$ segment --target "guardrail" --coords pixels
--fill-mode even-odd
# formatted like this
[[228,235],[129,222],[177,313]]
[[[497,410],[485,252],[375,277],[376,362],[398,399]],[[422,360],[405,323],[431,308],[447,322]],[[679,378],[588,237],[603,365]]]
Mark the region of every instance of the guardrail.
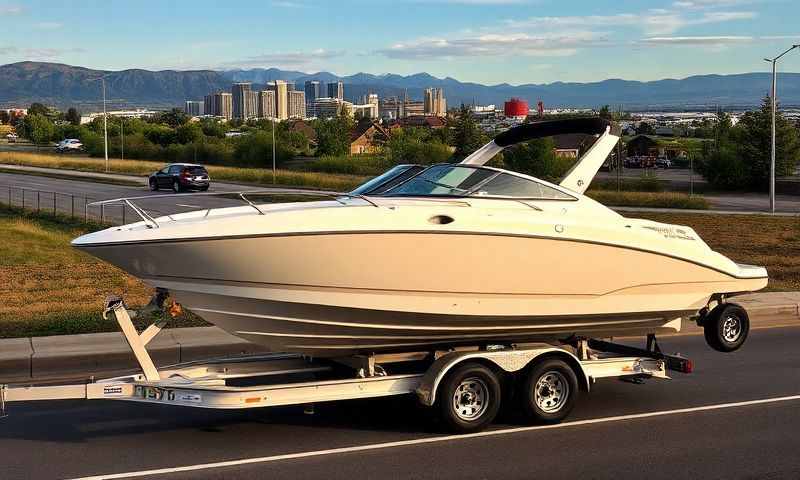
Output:
[[127,205],[122,204],[108,205],[103,204],[91,205],[96,199],[89,197],[66,193],[34,189],[25,187],[9,186],[3,187],[6,191],[0,190],[0,202],[16,207],[39,213],[46,213],[66,215],[73,219],[82,219],[86,221],[90,220],[117,225],[127,224]]

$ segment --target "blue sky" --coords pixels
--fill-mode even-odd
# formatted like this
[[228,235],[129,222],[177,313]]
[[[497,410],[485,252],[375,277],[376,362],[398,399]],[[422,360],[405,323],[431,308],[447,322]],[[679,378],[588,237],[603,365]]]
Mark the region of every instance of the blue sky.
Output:
[[[311,72],[326,70],[342,75],[359,72],[408,74],[425,71],[437,76],[489,84],[547,83],[554,81],[588,81],[616,78],[639,80],[679,78],[695,74],[764,71],[769,67],[763,60],[800,41],[800,0],[588,0],[396,0],[392,1],[236,0],[228,2],[197,0],[61,0],[0,1],[0,24],[5,32],[0,39],[0,64],[26,60],[51,61],[113,70],[129,68],[172,69],[277,67]],[[800,53],[793,52],[782,60],[782,71],[800,71]]]

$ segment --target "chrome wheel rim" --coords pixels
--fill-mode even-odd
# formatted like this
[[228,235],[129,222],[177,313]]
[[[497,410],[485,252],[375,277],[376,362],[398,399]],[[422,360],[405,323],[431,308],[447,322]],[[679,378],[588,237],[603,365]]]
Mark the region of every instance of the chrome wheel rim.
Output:
[[452,407],[458,418],[465,421],[472,421],[480,417],[486,410],[488,406],[489,396],[489,389],[484,381],[476,377],[471,377],[461,381],[454,393],[452,400]]
[[724,319],[722,327],[722,334],[724,339],[728,342],[734,342],[738,340],[741,334],[741,322],[736,316],[730,315]]
[[539,409],[546,413],[553,413],[559,411],[565,404],[569,396],[569,387],[566,379],[564,375],[557,371],[548,371],[541,375],[537,381],[534,390],[534,399],[536,404]]

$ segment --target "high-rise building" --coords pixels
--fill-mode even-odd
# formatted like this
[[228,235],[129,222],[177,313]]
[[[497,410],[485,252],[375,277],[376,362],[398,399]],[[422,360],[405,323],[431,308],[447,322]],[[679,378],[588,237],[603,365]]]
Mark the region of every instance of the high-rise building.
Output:
[[251,83],[246,82],[232,84],[233,116],[234,118],[245,119],[252,117],[256,113],[250,107],[255,106],[255,100],[247,92],[252,92],[251,87]]
[[306,118],[306,106],[305,93],[302,91],[288,91],[288,118],[298,119],[302,119]]
[[187,115],[195,117],[204,115],[205,108],[204,101],[185,101],[185,112]]
[[320,89],[320,81],[307,80],[304,85],[305,99],[307,103],[310,103],[322,96]]
[[205,96],[204,107],[205,114],[221,117],[227,119],[232,119],[232,94],[225,92],[217,92]]
[[245,118],[254,118],[258,116],[258,103],[259,99],[258,92],[249,90],[244,92],[245,98]]
[[429,115],[442,116],[446,116],[446,101],[443,93],[443,89],[439,88],[427,88],[424,93],[424,114]]
[[319,98],[309,104],[309,108],[308,110],[309,116],[325,119],[336,117],[341,113],[352,116],[353,114],[353,104],[349,102],[334,98],[322,97],[324,98]]
[[259,96],[258,101],[258,117],[263,118],[276,118],[276,113],[275,90],[264,90],[259,92],[258,91]]
[[336,82],[332,82],[327,84],[327,97],[342,100],[344,99],[344,94],[343,83],[341,80]]
[[279,120],[284,120],[289,118],[288,111],[288,89],[287,82],[282,80],[275,80],[273,88],[275,92],[276,114],[276,118]]

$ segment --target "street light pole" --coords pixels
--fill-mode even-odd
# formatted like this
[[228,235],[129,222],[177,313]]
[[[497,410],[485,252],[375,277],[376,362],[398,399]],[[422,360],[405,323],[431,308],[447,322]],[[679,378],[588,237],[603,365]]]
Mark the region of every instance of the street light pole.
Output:
[[273,116],[272,121],[272,170],[273,184],[276,184],[276,156],[275,133],[275,120]]
[[776,206],[775,188],[776,166],[776,113],[777,103],[776,99],[777,95],[777,61],[786,54],[795,49],[800,48],[800,44],[792,46],[788,49],[773,59],[764,59],[772,64],[772,77],[771,100],[772,119],[771,132],[771,148],[770,171],[769,191],[770,193],[770,212],[774,214]]
[[105,77],[102,77],[101,80],[102,84],[103,104],[104,128],[104,148],[105,166],[105,170],[107,174],[109,170],[108,147],[108,141],[107,120],[106,97]]
[[121,118],[120,116],[121,126],[120,124],[121,132],[121,159],[124,160],[124,116],[122,116]]

